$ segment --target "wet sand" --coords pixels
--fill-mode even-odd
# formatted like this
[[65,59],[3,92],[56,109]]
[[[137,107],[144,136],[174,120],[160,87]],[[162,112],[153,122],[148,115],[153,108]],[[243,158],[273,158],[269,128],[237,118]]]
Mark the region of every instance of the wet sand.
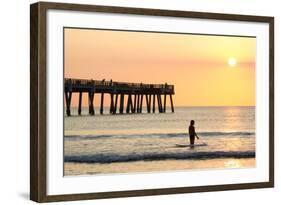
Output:
[[84,175],[88,175],[122,173],[137,173],[152,172],[175,171],[182,171],[201,170],[237,168],[252,168],[256,166],[255,158],[238,159],[232,158],[223,159],[193,160],[172,160],[150,161],[141,161],[126,163],[128,162],[116,163],[103,163],[105,164],[97,163],[64,163],[64,176]]

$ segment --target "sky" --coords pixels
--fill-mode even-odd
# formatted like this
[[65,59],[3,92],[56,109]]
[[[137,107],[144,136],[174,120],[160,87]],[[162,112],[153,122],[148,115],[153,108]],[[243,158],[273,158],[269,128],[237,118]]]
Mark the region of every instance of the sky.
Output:
[[[125,82],[165,84],[166,83],[175,85],[175,95],[173,98],[175,106],[255,106],[255,69],[256,47],[256,38],[252,37],[240,37],[184,34],[175,34],[143,32],[121,31],[86,29],[77,29],[65,28],[64,33],[64,71],[65,78],[72,78],[102,80],[102,79]],[[74,94],[71,101],[72,106],[78,106],[78,94]],[[83,106],[87,106],[88,102],[87,95],[84,93],[82,102]],[[108,105],[110,96],[106,96],[104,104]],[[95,105],[99,105],[99,95],[95,99]]]

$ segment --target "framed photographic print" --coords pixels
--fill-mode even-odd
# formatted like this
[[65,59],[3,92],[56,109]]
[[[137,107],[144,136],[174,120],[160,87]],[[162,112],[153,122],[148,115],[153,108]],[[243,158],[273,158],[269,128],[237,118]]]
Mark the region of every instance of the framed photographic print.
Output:
[[169,194],[274,187],[274,17],[210,13],[87,5],[39,2],[31,5],[30,43],[31,81],[30,92],[31,96],[30,105],[31,134],[30,143],[30,184],[31,200],[43,202]]

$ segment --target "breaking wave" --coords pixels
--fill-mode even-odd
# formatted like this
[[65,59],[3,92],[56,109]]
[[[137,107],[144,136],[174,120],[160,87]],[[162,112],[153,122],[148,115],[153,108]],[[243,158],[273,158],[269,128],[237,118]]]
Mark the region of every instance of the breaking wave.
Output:
[[214,152],[205,152],[183,153],[153,153],[131,154],[126,155],[112,154],[102,154],[86,155],[74,156],[76,155],[70,156],[64,156],[64,162],[87,163],[106,163],[123,162],[142,161],[146,161],[169,160],[202,160],[206,159],[229,158],[255,158],[255,151],[242,151],[244,152],[234,151],[227,152],[221,151],[216,151]]
[[[185,133],[153,133],[151,134],[134,134],[114,135],[86,135],[82,136],[76,135],[66,135],[65,138],[67,140],[91,140],[107,138],[124,138],[143,137],[157,137],[164,138],[181,137],[185,137],[189,134]],[[212,137],[227,136],[243,136],[241,137],[254,136],[255,134],[255,132],[243,132],[237,131],[239,132],[202,132],[196,133],[200,136]]]

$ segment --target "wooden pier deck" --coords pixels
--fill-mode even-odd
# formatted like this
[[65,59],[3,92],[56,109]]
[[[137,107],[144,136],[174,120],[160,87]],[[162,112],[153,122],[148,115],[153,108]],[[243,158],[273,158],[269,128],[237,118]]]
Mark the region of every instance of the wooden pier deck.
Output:
[[[173,98],[172,97],[175,93],[174,89],[174,85],[164,84],[149,84],[137,83],[119,82],[100,80],[96,80],[74,79],[64,78],[64,88],[66,108],[66,113],[69,117],[71,114],[71,103],[72,93],[79,93],[78,114],[81,115],[82,97],[84,92],[88,94],[89,115],[95,115],[94,98],[96,94],[101,94],[100,107],[100,114],[104,114],[104,95],[109,93],[110,97],[110,114],[118,114],[118,103],[119,105],[119,113],[122,114],[125,112],[128,113],[142,113],[143,109],[143,102],[145,97],[146,103],[146,107],[147,113],[155,113],[156,109],[156,102],[157,100],[158,113],[166,113],[166,99],[168,95],[170,99],[171,112],[174,112]],[[126,110],[123,108],[126,102]],[[124,101],[126,95],[127,102]],[[119,97],[119,103],[117,102]]]

